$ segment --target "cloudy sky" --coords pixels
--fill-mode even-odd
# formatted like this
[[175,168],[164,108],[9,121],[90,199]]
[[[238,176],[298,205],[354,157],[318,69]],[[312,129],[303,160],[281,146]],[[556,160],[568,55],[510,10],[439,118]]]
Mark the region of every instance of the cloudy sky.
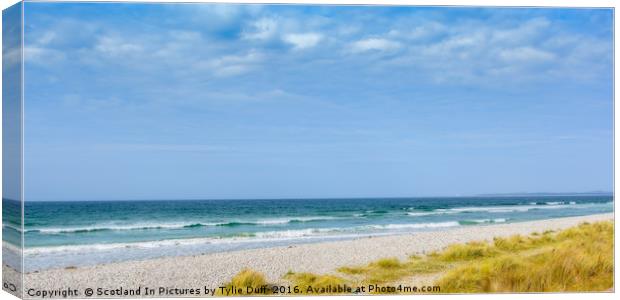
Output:
[[539,9],[304,6],[25,3],[25,184],[27,200],[250,198],[413,196],[447,196],[511,192],[576,192],[612,189],[612,61],[612,10],[597,9]]

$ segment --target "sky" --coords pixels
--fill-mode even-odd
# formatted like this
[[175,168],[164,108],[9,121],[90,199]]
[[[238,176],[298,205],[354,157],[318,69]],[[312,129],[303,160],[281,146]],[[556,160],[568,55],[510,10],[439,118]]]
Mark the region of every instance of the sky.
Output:
[[20,48],[22,42],[21,35],[21,5],[17,4],[8,9],[2,11],[2,73],[2,159],[2,182],[3,198],[7,198],[16,200],[21,199],[21,132],[21,76],[21,62],[22,58]]
[[25,3],[24,183],[26,200],[101,200],[457,196],[491,193],[613,191],[613,140],[612,31],[613,11],[609,9],[552,9],[347,6],[75,3]]

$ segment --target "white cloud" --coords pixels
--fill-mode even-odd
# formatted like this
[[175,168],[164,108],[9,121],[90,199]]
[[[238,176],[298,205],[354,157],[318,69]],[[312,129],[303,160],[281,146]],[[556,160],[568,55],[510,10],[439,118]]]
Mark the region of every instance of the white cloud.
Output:
[[543,33],[549,27],[551,23],[547,19],[543,18],[536,18],[527,21],[520,25],[513,28],[505,29],[491,29],[491,36],[492,40],[499,42],[510,43],[521,43],[529,40]]
[[22,57],[21,48],[19,47],[12,47],[4,46],[3,53],[3,70],[7,70],[15,67],[20,65],[22,61]]
[[243,39],[256,40],[265,40],[269,39],[275,35],[277,31],[278,27],[278,23],[274,19],[268,18],[261,18],[250,25],[251,30],[245,30],[242,34]]
[[40,37],[38,39],[36,43],[41,45],[45,45],[50,43],[51,42],[56,39],[56,33],[52,31],[47,31]]
[[213,74],[219,77],[225,77],[239,75],[249,71],[262,60],[263,55],[255,50],[252,50],[247,53],[242,55],[229,55],[223,56],[217,59],[211,60],[199,65],[199,67],[210,70]]
[[[398,55],[386,57],[385,63],[389,67],[413,68],[418,72],[426,74],[426,78],[439,82],[456,82],[470,84],[486,83],[503,78],[510,78],[512,82],[533,82],[558,78],[583,78],[585,74],[591,74],[592,79],[597,74],[602,74],[611,58],[605,55],[611,53],[608,47],[597,47],[598,38],[587,36],[577,32],[563,30],[561,24],[552,22],[544,18],[535,18],[518,22],[511,20],[497,24],[473,20],[459,23],[453,26],[442,26],[434,21],[427,24],[420,24],[412,30],[402,26],[393,28],[385,37],[391,40],[400,42],[403,49]],[[594,49],[601,49],[598,55],[593,55]]]
[[404,30],[394,29],[390,30],[388,34],[391,37],[408,39],[413,40],[426,38],[434,36],[441,33],[446,32],[448,28],[442,24],[438,22],[434,21],[430,21],[420,25],[410,30],[408,29]]
[[499,55],[501,59],[508,61],[531,62],[539,62],[548,61],[553,59],[556,57],[553,53],[530,47],[518,47],[520,48],[509,49],[501,51]]
[[401,44],[398,42],[386,39],[378,38],[369,38],[354,42],[351,47],[352,52],[356,53],[370,51],[385,51],[394,50],[400,48]]
[[479,52],[485,50],[486,36],[483,32],[470,32],[472,33],[455,35],[447,38],[439,42],[430,45],[426,47],[426,52],[435,55],[455,56],[458,54],[462,54],[472,52]]
[[106,55],[113,56],[121,56],[139,53],[142,53],[143,47],[139,44],[134,43],[127,40],[119,37],[109,36],[103,36],[99,38],[95,47],[96,50]]
[[101,144],[92,146],[109,151],[160,151],[183,152],[204,152],[223,151],[227,151],[231,149],[228,147],[216,145],[192,144]]
[[[35,31],[25,52],[27,62],[48,65],[53,62],[78,62],[102,68],[111,64],[122,64],[121,68],[150,75],[165,69],[166,77],[202,80],[204,76],[227,77],[251,72],[261,66],[265,58],[287,59],[282,49],[264,41],[282,41],[307,59],[322,63],[341,61],[352,54],[389,52],[380,59],[369,57],[373,68],[406,68],[430,80],[474,83],[507,77],[527,80],[551,77],[588,76],[594,78],[609,71],[613,44],[607,39],[564,28],[562,22],[551,22],[543,17],[526,20],[467,19],[454,21],[422,20],[388,20],[385,27],[371,25],[355,19],[343,21],[320,18],[313,22],[302,21],[289,15],[263,14],[248,14],[223,7],[219,11],[207,10],[203,13],[211,12],[208,16],[222,26],[241,26],[241,40],[223,40],[204,31],[206,25],[193,31],[186,28],[163,28],[155,33],[124,28],[106,27],[101,24],[89,22],[59,22]],[[360,68],[370,66],[356,56],[355,63],[360,62]],[[73,39],[81,41],[83,45],[75,48]],[[222,17],[232,19],[231,23],[221,21]],[[19,59],[18,52],[10,56]],[[240,17],[246,18],[246,22],[239,22]]]
[[64,60],[65,56],[63,52],[53,49],[44,48],[44,47],[29,46],[24,48],[24,62],[29,63],[44,64],[50,64],[58,62]]
[[345,25],[338,28],[337,28],[336,32],[338,35],[345,36],[351,35],[357,33],[361,30],[360,26],[354,25]]
[[313,47],[317,45],[323,38],[322,34],[316,33],[299,33],[297,34],[290,34],[284,35],[283,40],[288,43],[293,45],[295,49],[304,49]]

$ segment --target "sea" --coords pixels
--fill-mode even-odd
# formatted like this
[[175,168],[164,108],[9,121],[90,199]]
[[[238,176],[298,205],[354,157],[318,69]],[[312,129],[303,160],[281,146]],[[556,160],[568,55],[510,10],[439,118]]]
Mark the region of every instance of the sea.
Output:
[[[118,201],[90,201],[24,202],[24,269],[28,272],[49,269],[171,256],[183,256],[257,248],[400,234],[424,231],[448,230],[461,227],[511,223],[613,212],[613,196],[522,196],[518,197],[494,196],[477,197],[321,199],[196,200]],[[3,218],[3,250],[18,253],[21,229],[19,214],[4,213]],[[6,212],[19,211],[19,202],[3,200]],[[4,254],[10,265],[19,266],[19,255]]]

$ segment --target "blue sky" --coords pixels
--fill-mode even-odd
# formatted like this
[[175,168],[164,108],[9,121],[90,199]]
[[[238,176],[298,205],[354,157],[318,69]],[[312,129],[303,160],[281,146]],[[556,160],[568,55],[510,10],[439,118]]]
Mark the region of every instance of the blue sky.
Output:
[[160,199],[414,196],[449,196],[485,193],[612,191],[612,137],[612,10],[599,9],[539,9],[304,6],[26,3],[25,10],[25,197],[30,200]]

